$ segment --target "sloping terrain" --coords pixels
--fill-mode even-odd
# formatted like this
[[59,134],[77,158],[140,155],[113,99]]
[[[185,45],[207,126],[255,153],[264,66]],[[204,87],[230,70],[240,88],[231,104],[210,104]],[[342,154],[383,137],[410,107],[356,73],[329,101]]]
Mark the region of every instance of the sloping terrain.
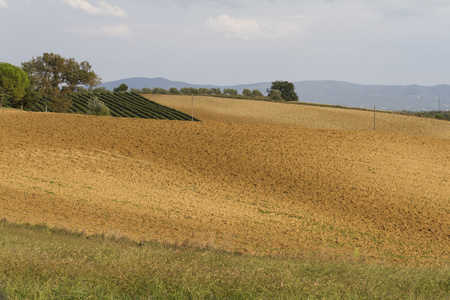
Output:
[[[96,233],[130,237],[136,240],[156,240],[171,243],[213,247],[229,251],[296,256],[316,254],[351,257],[357,253],[367,259],[431,263],[448,263],[450,190],[449,179],[450,138],[346,130],[306,128],[253,122],[230,123],[166,121],[0,110],[0,217],[16,222],[45,223],[91,234]],[[436,136],[442,135],[438,126]],[[446,126],[442,120],[438,125]]]
[[[107,106],[110,110],[110,114],[115,117],[143,118],[146,119],[180,120],[191,120],[191,116],[189,115],[147,99],[137,93],[129,92],[103,92],[99,93],[74,93],[70,95],[72,104],[68,111],[70,113],[76,113],[87,114],[89,100],[95,96]],[[44,98],[42,98],[29,110],[41,112],[50,111],[52,109],[46,107],[46,102]]]
[[[277,103],[262,101],[240,100],[202,96],[194,96],[194,116],[203,121],[213,121],[246,124],[260,124],[275,125],[298,126],[310,128],[368,131],[374,131],[374,111],[368,111],[285,103]],[[450,122],[442,122],[438,120],[407,116],[382,112],[375,112],[375,127],[377,132],[450,138]],[[154,95],[145,95],[149,99],[184,112],[188,114],[192,114],[192,96]]]

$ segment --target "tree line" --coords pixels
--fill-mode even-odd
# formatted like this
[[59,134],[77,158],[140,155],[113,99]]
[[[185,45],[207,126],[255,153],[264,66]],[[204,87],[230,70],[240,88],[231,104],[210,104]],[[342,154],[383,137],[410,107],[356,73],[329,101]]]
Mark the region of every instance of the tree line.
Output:
[[[73,58],[65,58],[55,53],[46,53],[42,55],[22,63],[20,67],[4,62],[0,62],[0,107],[7,105],[13,107],[25,109],[32,107],[39,99],[45,99],[46,106],[55,112],[67,112],[72,104],[70,94],[76,92],[105,92],[106,88],[96,87],[101,83],[101,79],[93,70],[89,62],[85,61],[79,63]],[[202,95],[220,95],[239,96],[237,89],[226,88],[222,90],[218,88],[199,88],[187,87],[179,89],[173,87],[168,90],[156,87],[156,88],[131,89],[132,92],[147,94]],[[274,81],[267,91],[267,97],[273,100],[297,101],[298,97],[294,90],[294,85],[286,81]],[[242,95],[248,97],[264,97],[263,93],[258,90],[243,89]],[[127,91],[129,87],[122,83],[115,91]]]
[[[148,88],[137,89],[132,87],[129,91],[141,94],[160,94],[183,95],[223,95],[238,96],[239,94],[236,89],[228,88],[223,89],[223,91],[219,88],[202,88],[186,87],[178,89],[174,87],[167,89],[156,87],[152,89]],[[266,90],[268,97],[273,100],[283,101],[298,101],[298,96],[295,91],[295,87],[292,82],[284,81],[276,81],[272,83],[271,87]],[[251,90],[247,88],[242,90],[242,96],[251,97],[265,97],[261,91],[257,89]],[[90,90],[86,89],[77,91],[81,92],[106,92],[107,88],[101,87]],[[113,89],[114,92],[128,91],[128,86],[123,83]]]
[[[240,95],[236,89],[226,88],[222,90],[221,88],[203,88],[185,87],[180,89],[173,87],[169,89],[162,88],[156,87],[152,89],[148,88],[144,88],[140,89],[132,88],[130,90],[126,84],[123,83],[113,89],[114,92],[123,92],[128,91],[140,94],[159,94],[182,95],[228,95],[235,96]],[[256,97],[262,97],[264,96],[262,92],[256,89],[252,91],[249,89],[244,89],[242,93],[243,96]],[[77,89],[77,92],[107,92],[108,90],[102,87],[90,89],[82,88]]]

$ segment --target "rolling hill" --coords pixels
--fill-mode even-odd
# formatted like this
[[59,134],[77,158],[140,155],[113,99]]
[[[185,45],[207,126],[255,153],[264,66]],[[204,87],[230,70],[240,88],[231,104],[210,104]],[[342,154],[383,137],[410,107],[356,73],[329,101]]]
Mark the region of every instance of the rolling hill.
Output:
[[[230,110],[225,98],[215,104],[215,113],[201,122],[189,122],[88,116],[84,115],[25,112],[13,110],[0,110],[0,217],[12,222],[37,224],[44,223],[52,227],[62,227],[89,235],[100,234],[128,237],[136,241],[158,241],[171,244],[210,247],[232,252],[293,257],[319,254],[331,257],[352,258],[356,250],[366,260],[399,263],[447,264],[450,253],[446,245],[449,241],[449,154],[450,140],[447,122],[434,120],[420,133],[422,119],[393,115],[390,130],[377,132],[345,126],[365,124],[367,116],[351,110],[322,111],[323,120],[316,120],[319,124],[300,125],[304,114],[291,114],[289,123],[281,118],[275,118],[272,112],[284,110],[281,114],[288,115],[297,105],[272,103],[252,112],[245,107]],[[333,123],[337,118],[340,113],[345,122]],[[251,101],[242,101],[232,105],[247,105]],[[211,111],[205,110],[201,113],[206,117]],[[228,114],[228,120],[218,118]],[[403,127],[411,128],[408,135]]]

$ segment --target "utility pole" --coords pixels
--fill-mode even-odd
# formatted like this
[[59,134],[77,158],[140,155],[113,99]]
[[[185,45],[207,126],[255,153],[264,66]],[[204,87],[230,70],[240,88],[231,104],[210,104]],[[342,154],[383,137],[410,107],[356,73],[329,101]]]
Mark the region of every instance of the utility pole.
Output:
[[192,92],[192,96],[191,111],[191,121],[194,121],[193,113],[194,113],[193,107],[194,103],[194,95]]
[[376,106],[374,106],[374,126],[373,130],[376,131]]
[[438,110],[440,113],[441,109],[441,100],[439,96],[439,101]]

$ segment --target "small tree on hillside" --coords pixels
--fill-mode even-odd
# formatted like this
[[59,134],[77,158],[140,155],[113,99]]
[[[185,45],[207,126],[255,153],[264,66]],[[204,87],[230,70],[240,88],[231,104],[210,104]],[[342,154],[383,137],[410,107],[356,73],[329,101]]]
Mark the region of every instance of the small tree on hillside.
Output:
[[262,92],[256,89],[255,89],[252,91],[252,95],[256,97],[259,96],[259,97],[264,96]]
[[87,114],[90,115],[109,116],[110,116],[110,110],[106,105],[105,103],[100,100],[99,100],[97,96],[94,96],[89,100],[88,105],[88,109]]
[[128,90],[128,86],[125,84],[123,83],[119,85],[119,87],[114,88],[113,91],[116,92],[124,92]]
[[298,96],[295,91],[295,87],[293,83],[286,81],[274,81],[271,86],[269,95],[273,94],[270,92],[273,90],[279,90],[281,93],[281,97],[286,101],[298,101]]
[[146,88],[142,88],[142,93],[145,94],[151,94],[152,92],[150,88],[144,87]]
[[242,93],[244,96],[248,96],[248,97],[252,96],[252,94],[250,90],[251,89],[244,89],[242,92]]
[[176,95],[180,94],[180,92],[177,88],[173,87],[172,88],[171,87],[169,91],[170,93],[171,94]]
[[169,94],[169,91],[163,88],[160,88],[156,87],[152,90],[152,94]]
[[86,61],[79,63],[73,58],[66,59],[57,54],[51,53],[45,53],[41,56],[33,59],[27,62],[22,62],[22,67],[28,74],[32,86],[40,92],[40,94],[50,101],[51,109],[58,112],[66,112],[73,102],[68,95],[74,91],[76,86],[83,85],[87,85],[91,87],[98,85],[101,81],[100,77],[93,71],[91,65]]

